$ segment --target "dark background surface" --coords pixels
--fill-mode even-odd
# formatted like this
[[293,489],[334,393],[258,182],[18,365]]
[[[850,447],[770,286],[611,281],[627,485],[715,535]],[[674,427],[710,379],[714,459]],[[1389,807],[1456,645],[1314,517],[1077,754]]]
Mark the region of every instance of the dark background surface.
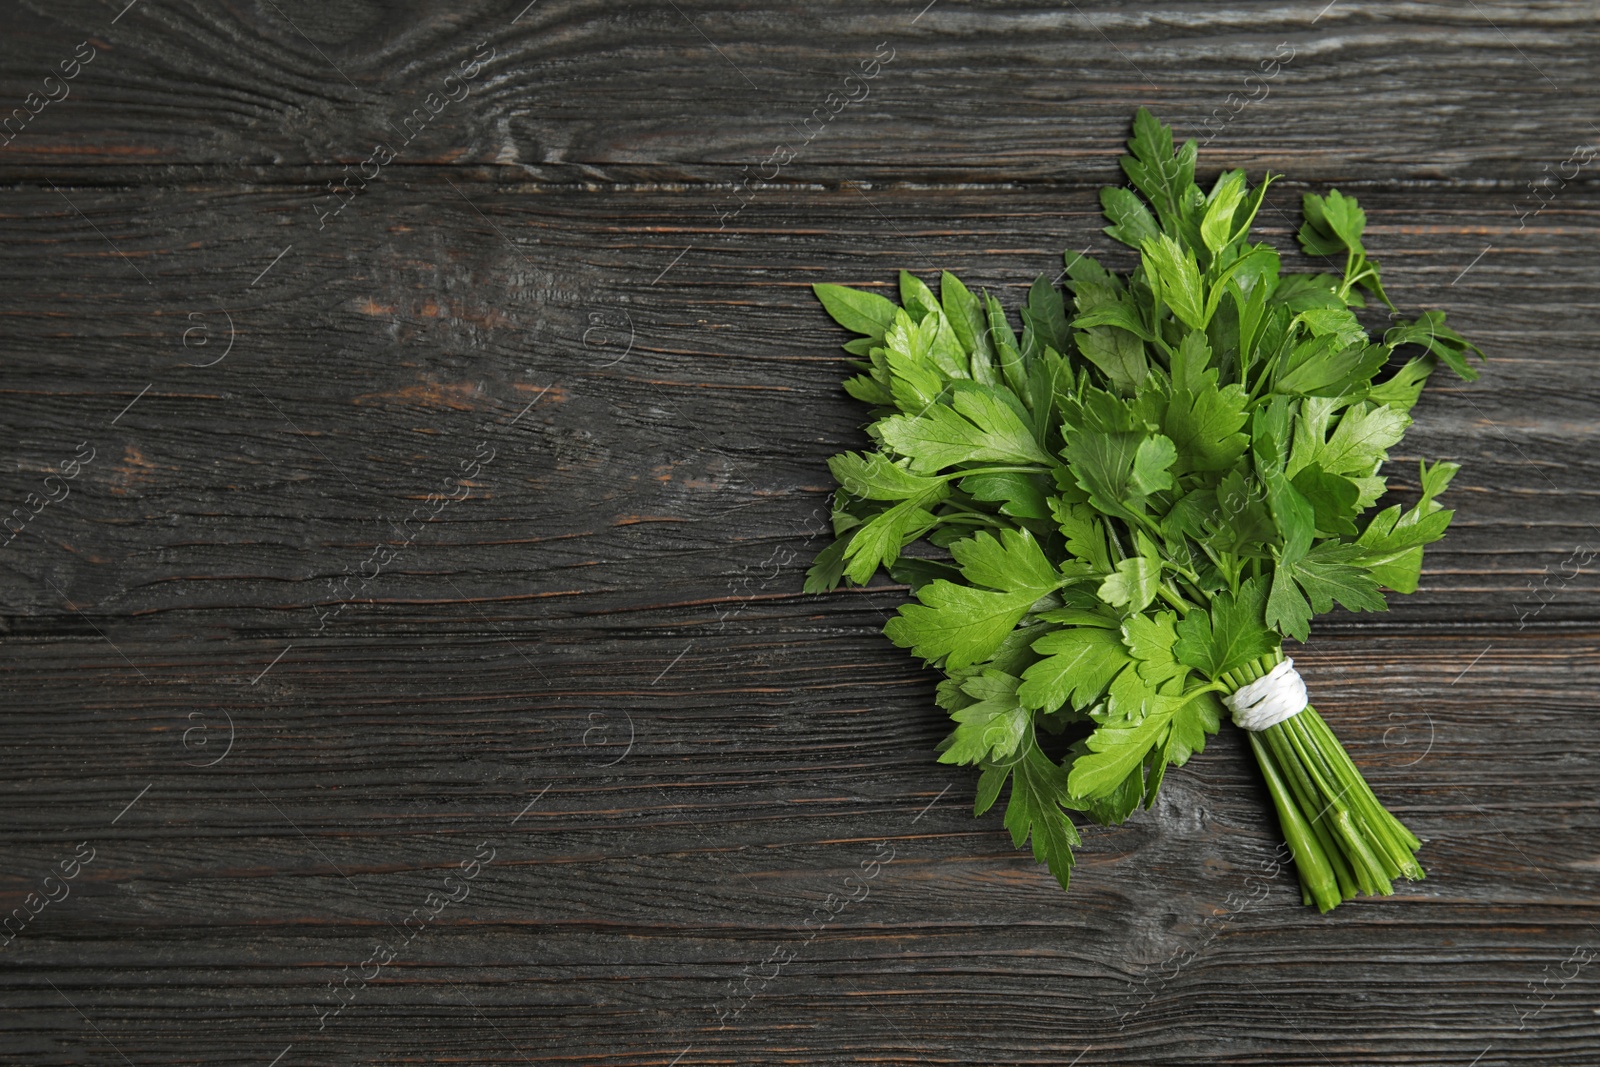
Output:
[[[5,718],[0,750],[0,908],[59,895],[0,947],[0,1060],[36,1064],[1264,1064],[1582,1065],[1600,1062],[1596,685],[1600,685],[1597,225],[1596,116],[1600,4],[1028,4],[460,3],[19,0],[0,15],[0,118],[81,50],[93,58],[0,148],[0,394],[5,506],[32,518],[0,552]],[[895,269],[953,270],[1012,304],[1069,249],[1107,254],[1096,201],[1138,104],[1201,140],[1204,181],[1226,166],[1283,171],[1259,231],[1289,247],[1301,192],[1334,184],[1360,196],[1389,291],[1407,312],[1439,306],[1493,357],[1480,383],[1436,378],[1391,469],[1396,500],[1414,496],[1416,456],[1458,460],[1452,535],[1430,551],[1420,591],[1383,616],[1331,616],[1296,655],[1318,702],[1380,794],[1426,841],[1427,880],[1322,916],[1302,906],[1246,746],[1230,727],[1167,784],[1157,808],[1116,829],[1088,828],[1070,896],[1009,841],[997,811],[972,819],[973,775],[935,763],[934,679],[878,633],[903,589],[800,595],[828,501],[827,455],[860,444],[861,409],[838,388],[847,362],[809,284],[892,285]],[[335,218],[331,189],[474,54],[493,58]],[[801,124],[870,56],[891,54],[869,89],[808,139]],[[405,516],[489,454],[461,498],[403,532]],[[48,475],[78,453],[94,457],[35,515]],[[772,181],[735,188],[783,143],[798,154]],[[1268,82],[1244,80],[1286,46],[1294,55]],[[814,933],[820,908],[868,890]]]

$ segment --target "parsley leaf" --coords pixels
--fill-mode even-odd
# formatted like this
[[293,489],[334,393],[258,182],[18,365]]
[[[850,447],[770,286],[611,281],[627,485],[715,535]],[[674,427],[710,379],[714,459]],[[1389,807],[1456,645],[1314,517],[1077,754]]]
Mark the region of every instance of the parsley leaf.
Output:
[[1175,625],[1176,639],[1172,653],[1181,662],[1213,680],[1277,648],[1277,638],[1267,626],[1264,617],[1268,589],[1266,582],[1257,577],[1243,582],[1238,594],[1223,591],[1212,597],[1210,612],[1191,612]]
[[813,284],[813,291],[830,315],[841,325],[854,332],[868,336],[880,345],[897,309],[891,301],[877,294],[829,283]]
[[951,405],[933,404],[920,414],[892,416],[879,424],[878,432],[886,446],[910,460],[910,467],[919,473],[935,473],[961,463],[1000,463],[1049,465],[1051,461],[1013,407],[1004,402],[993,388],[964,382],[953,385]]
[[1032,648],[1045,656],[1026,670],[1016,694],[1019,701],[1028,707],[1049,712],[1067,704],[1076,709],[1086,708],[1099,698],[1116,675],[1131,662],[1131,658],[1117,632],[1095,627],[1081,626],[1051,632],[1035,641]]
[[1066,772],[1033,744],[1011,771],[1011,790],[1004,821],[1015,846],[1019,847],[1030,838],[1035,861],[1044,863],[1064,890],[1068,887],[1074,860],[1073,849],[1082,842],[1065,809],[1071,803]]
[[1005,530],[1000,541],[985,532],[952,545],[964,577],[972,586],[938,579],[917,590],[918,604],[901,605],[898,618],[890,619],[884,631],[892,641],[930,662],[944,657],[946,669],[957,669],[989,658],[1034,603],[1064,581],[1026,529]]
[[1443,509],[1434,499],[1447,486],[1459,467],[1452,463],[1435,463],[1431,469],[1424,460],[1421,465],[1422,498],[1414,508],[1403,514],[1399,505],[1393,505],[1375,515],[1355,543],[1363,550],[1361,558],[1372,578],[1380,584],[1401,593],[1414,593],[1419,580],[1423,546],[1442,538],[1455,512]]
[[959,725],[941,744],[940,762],[957,764],[977,763],[985,759],[1004,760],[1013,754],[1022,743],[1032,723],[1031,712],[1018,704],[1016,695],[1019,679],[992,668],[962,684],[961,689],[978,700],[950,714]]

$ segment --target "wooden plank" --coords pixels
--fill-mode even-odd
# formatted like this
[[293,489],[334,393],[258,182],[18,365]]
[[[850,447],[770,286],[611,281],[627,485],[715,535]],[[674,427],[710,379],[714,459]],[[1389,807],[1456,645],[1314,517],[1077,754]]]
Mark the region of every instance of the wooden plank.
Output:
[[[0,195],[13,250],[0,264],[10,306],[0,317],[12,365],[0,392],[0,425],[18,457],[7,500],[28,525],[0,554],[13,576],[3,600],[20,629],[134,618],[181,627],[353,632],[380,620],[406,627],[460,625],[513,625],[652,608],[657,619],[703,624],[752,611],[748,596],[795,599],[808,558],[824,543],[828,454],[861,445],[862,408],[839,390],[848,362],[808,286],[823,279],[890,288],[900,266],[930,278],[945,267],[1016,302],[1035,273],[1058,273],[1064,247],[1129,266],[1102,233],[1093,189],[855,187],[771,190],[733,226],[717,229],[714,192],[702,188],[625,190],[494,184],[461,175],[444,186],[411,173],[371,189],[320,231],[306,186],[17,187]],[[1597,344],[1595,193],[1571,187],[1521,233],[1490,199],[1469,192],[1364,188],[1373,252],[1402,308],[1441,307],[1493,356],[1482,381],[1465,385],[1440,372],[1391,468],[1398,500],[1415,491],[1415,456],[1456,459],[1465,466],[1449,497],[1459,512],[1448,540],[1431,549],[1421,591],[1370,622],[1565,622],[1596,619]],[[1263,233],[1287,248],[1302,186],[1276,186]],[[43,507],[44,479],[82,446],[94,452],[61,503]],[[425,499],[475,470],[469,497],[444,504]],[[888,611],[901,594],[874,597]]]
[[[1595,4],[1065,5],[628,5],[258,5],[71,1],[10,11],[0,43],[1,428],[12,458],[1,499],[27,522],[0,554],[0,668],[10,709],[0,750],[1,1059],[44,1064],[405,1062],[671,1064],[1584,1064],[1596,1059],[1596,683],[1600,676],[1595,388],[1597,319],[1592,82]],[[1394,465],[1395,499],[1409,501],[1417,455],[1460,460],[1454,531],[1389,615],[1326,618],[1296,656],[1318,704],[1382,796],[1424,839],[1428,880],[1320,917],[1301,905],[1250,756],[1231,727],[1168,781],[1156,808],[1115,829],[1090,826],[1066,897],[990,814],[972,819],[973,776],[933,760],[948,721],[932,702],[933,678],[878,632],[905,590],[797,593],[823,532],[828,454],[863,444],[836,334],[808,292],[816,280],[892,287],[895,269],[950,270],[1013,301],[1067,249],[1129,263],[1101,233],[1096,200],[1141,103],[1207,144],[1201,170],[1281,171],[1262,230],[1288,246],[1300,192],[1334,183],[1361,196],[1388,288],[1406,310],[1440,306],[1494,357],[1478,384],[1436,380]],[[66,84],[43,80],[78,51],[88,59]]]
[[[1600,750],[1591,712],[1600,675],[1600,633],[1441,632],[1324,638],[1300,655],[1315,697],[1381,795],[1424,839],[1429,879],[1321,918],[1301,905],[1289,868],[1273,874],[1275,840],[1253,764],[1230,727],[1168,783],[1156,808],[1113,830],[1089,827],[1069,896],[1010,842],[997,813],[971,819],[973,776],[931,760],[944,716],[931,705],[931,679],[875,634],[876,615],[859,610],[769,620],[758,635],[684,648],[681,635],[555,629],[535,640],[352,637],[299,644],[250,685],[282,647],[268,641],[118,643],[143,679],[104,641],[12,640],[0,649],[13,710],[0,762],[7,811],[0,905],[13,909],[86,840],[94,853],[63,900],[45,906],[6,948],[7,1049],[40,1063],[148,1062],[266,1063],[291,1044],[290,1063],[407,1056],[546,1062],[670,1063],[814,1063],[878,1056],[891,1062],[1274,1063],[1576,1063],[1598,1039],[1592,975],[1596,809],[1582,770]],[[428,922],[415,914],[433,892],[462,898]],[[826,896],[861,898],[822,923]],[[320,1020],[346,977],[350,1006]],[[380,943],[395,960],[357,978]],[[461,864],[494,853],[468,880]]]
[[[470,162],[507,164],[543,180],[737,179],[769,159],[802,182],[844,168],[860,179],[981,180],[1100,180],[1137,105],[1150,104],[1186,136],[1215,137],[1231,163],[1288,170],[1314,179],[1498,179],[1521,187],[1593,140],[1590,66],[1598,43],[1594,4],[1386,3],[1076,5],[909,3],[885,9],[831,0],[788,10],[723,3],[641,6],[612,1],[565,5],[465,2],[442,14],[285,1],[249,7],[181,4],[91,5],[81,1],[19,11],[0,49],[0,116],[12,118],[0,163],[320,164],[326,181],[388,143],[406,163]],[[479,56],[485,65],[470,82],[458,75]],[[61,82],[61,63],[78,64],[74,78]]]

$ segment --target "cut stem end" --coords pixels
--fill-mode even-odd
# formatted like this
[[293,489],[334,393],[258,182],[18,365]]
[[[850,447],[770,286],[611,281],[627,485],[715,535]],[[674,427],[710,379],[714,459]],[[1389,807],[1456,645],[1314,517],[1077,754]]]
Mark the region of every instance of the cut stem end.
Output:
[[[1302,712],[1248,735],[1301,879],[1303,899],[1324,913],[1358,895],[1391,895],[1395,878],[1419,880],[1425,875],[1414,854],[1422,842],[1384,808],[1325,721],[1308,705]],[[1268,674],[1284,657],[1277,650],[1217,679],[1230,693]]]

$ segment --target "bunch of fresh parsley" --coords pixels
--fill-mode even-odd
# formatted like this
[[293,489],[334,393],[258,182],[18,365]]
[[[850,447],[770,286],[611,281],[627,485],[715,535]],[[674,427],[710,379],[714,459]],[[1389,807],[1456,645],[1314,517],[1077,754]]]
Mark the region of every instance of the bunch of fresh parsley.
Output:
[[[1222,173],[1207,194],[1195,184],[1196,143],[1174,149],[1171,131],[1141,108],[1122,166],[1132,185],[1102,190],[1109,236],[1139,251],[1139,265],[1124,277],[1077,253],[1065,257],[1071,307],[1043,275],[1032,285],[1017,336],[1000,302],[943,273],[938,294],[902,271],[898,305],[878,294],[823,283],[814,289],[830,315],[860,337],[845,345],[862,372],[844,383],[850,395],[873,406],[872,451],[835,455],[834,542],[820,554],[805,583],[812,593],[869,580],[881,565],[916,593],[884,632],[945,673],[937,698],[957,725],[940,746],[941,762],[978,765],[977,815],[990,808],[1009,779],[1005,824],[1066,887],[1078,836],[1068,811],[1111,824],[1152,803],[1168,764],[1183,765],[1219,727],[1227,695],[1281,663],[1283,638],[1306,640],[1311,618],[1337,604],[1358,612],[1384,609],[1383,590],[1415,591],[1423,546],[1441,537],[1453,514],[1435,502],[1458,466],[1422,464],[1420,500],[1364,516],[1386,491],[1379,468],[1411,422],[1408,413],[1438,362],[1471,380],[1470,355],[1483,353],[1447,327],[1437,310],[1394,325],[1375,343],[1352,310],[1372,298],[1393,309],[1360,239],[1366,218],[1351,196],[1306,194],[1299,240],[1308,255],[1344,261],[1341,273],[1281,274],[1279,253],[1249,235],[1273,175],[1252,189],[1241,170]],[[1390,892],[1393,877],[1421,877],[1416,839],[1380,805],[1325,723],[1310,709],[1250,736],[1300,873],[1305,900],[1326,910],[1360,892]],[[904,554],[918,540],[936,550]]]

